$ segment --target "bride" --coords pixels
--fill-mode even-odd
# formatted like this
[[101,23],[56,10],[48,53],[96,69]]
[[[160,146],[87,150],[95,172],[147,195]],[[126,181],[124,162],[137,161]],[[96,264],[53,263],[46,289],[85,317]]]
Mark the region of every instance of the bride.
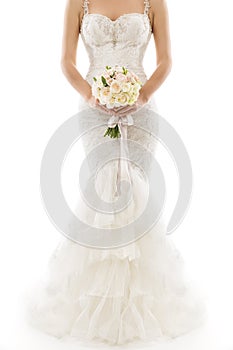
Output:
[[[107,242],[104,249],[93,244],[85,245],[75,239],[63,238],[49,261],[49,275],[42,288],[35,288],[29,308],[30,323],[57,338],[73,337],[79,340],[104,341],[113,344],[122,344],[135,340],[152,340],[175,337],[185,333],[201,325],[203,318],[203,309],[200,301],[184,278],[184,270],[182,258],[172,243],[166,236],[166,225],[160,219],[157,224],[147,232],[136,232],[134,240],[112,247]],[[164,0],[67,0],[65,13],[61,65],[64,74],[70,83],[79,94],[79,127],[86,126],[87,131],[82,139],[86,156],[99,145],[110,140],[103,136],[109,118],[113,115],[120,117],[132,115],[135,124],[128,127],[128,139],[133,141],[149,152],[154,152],[156,145],[156,138],[152,136],[158,132],[159,117],[153,95],[167,77],[171,69],[171,55],[167,7]],[[102,73],[106,65],[111,66],[117,65],[124,66],[135,73],[143,83],[137,101],[131,106],[123,106],[110,110],[92,95],[93,77]],[[133,183],[131,206],[122,212],[109,215],[94,211],[80,200],[74,214],[88,224],[94,226],[98,235],[98,228],[108,227],[110,234],[115,229],[133,222],[143,211],[147,198],[146,193],[146,181],[138,165],[130,164]],[[111,202],[115,194],[116,162],[111,161],[101,170],[96,180],[96,187],[103,200]],[[155,41],[157,64],[155,71],[148,79],[141,62],[152,35]],[[90,60],[89,69],[84,79],[76,67],[76,52],[79,35],[81,36]],[[145,156],[139,157],[147,171],[151,168],[145,151]],[[97,120],[103,123],[98,128],[92,129]],[[137,156],[137,147],[131,151]],[[140,127],[146,125],[150,132]],[[119,143],[115,143],[113,147],[119,147]]]

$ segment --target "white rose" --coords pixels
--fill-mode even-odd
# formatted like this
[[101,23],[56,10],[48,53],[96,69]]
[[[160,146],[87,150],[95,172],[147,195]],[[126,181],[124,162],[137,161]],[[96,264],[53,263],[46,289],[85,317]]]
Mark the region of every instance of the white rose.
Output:
[[103,84],[101,80],[102,79],[98,79],[97,77],[97,81],[95,83],[96,86],[100,88],[104,87],[103,86]]
[[116,76],[116,80],[123,83],[126,82],[127,82],[127,78],[125,74],[124,76],[124,74],[120,72],[120,74],[119,72]]
[[118,95],[116,100],[117,100],[118,103],[122,106],[123,106],[127,105],[129,100],[130,100],[130,98],[129,94],[125,93],[122,93]]
[[136,84],[135,85],[131,85],[130,93],[131,92],[133,94],[138,93],[140,89],[140,85]]
[[106,77],[107,84],[110,85],[113,83],[114,79],[110,77],[108,77],[107,79]]
[[110,87],[111,92],[114,93],[119,93],[121,90],[121,83],[116,81],[113,81]]
[[100,100],[102,104],[106,104],[106,103],[111,97],[111,92],[109,87],[105,87],[101,89],[100,92]]
[[129,92],[131,88],[131,84],[129,83],[123,83],[122,86],[122,91],[125,92]]
[[107,101],[106,106],[107,108],[111,109],[115,107],[115,96],[113,95],[111,95],[111,98]]

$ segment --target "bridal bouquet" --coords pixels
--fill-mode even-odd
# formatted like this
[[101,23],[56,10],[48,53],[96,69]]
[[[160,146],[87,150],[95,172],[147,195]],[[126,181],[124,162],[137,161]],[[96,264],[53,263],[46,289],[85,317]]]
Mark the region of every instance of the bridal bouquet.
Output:
[[[117,107],[129,105],[133,105],[137,100],[142,83],[136,74],[123,66],[115,65],[114,67],[106,66],[104,72],[100,75],[93,78],[94,82],[92,85],[92,93],[95,97],[99,99],[100,103],[110,109]],[[109,124],[109,126],[104,135],[104,136],[108,135],[112,138],[116,138],[121,136],[118,125],[118,123]]]

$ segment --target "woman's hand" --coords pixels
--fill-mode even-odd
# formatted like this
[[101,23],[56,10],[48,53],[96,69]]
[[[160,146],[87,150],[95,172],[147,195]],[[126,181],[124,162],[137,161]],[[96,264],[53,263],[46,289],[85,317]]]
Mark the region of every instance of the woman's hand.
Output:
[[86,85],[81,94],[84,99],[90,107],[101,111],[109,115],[110,113],[110,109],[105,106],[101,104],[100,103],[99,99],[94,96],[93,96],[92,92],[92,88],[90,84],[85,80]]
[[144,95],[144,92],[140,90],[138,99],[137,100],[133,105],[129,106],[130,105],[125,106],[112,108],[108,108],[104,105],[100,104],[100,102],[98,98],[96,98],[92,95],[88,98],[86,100],[90,107],[101,111],[108,115],[116,115],[120,117],[123,117],[131,113],[133,113],[139,110],[147,103],[149,99],[145,93]]
[[90,107],[93,108],[94,108],[102,112],[103,112],[108,115],[113,114],[115,114],[111,112],[114,110],[108,108],[104,105],[100,104],[100,102],[98,98],[96,98],[92,95],[89,99],[86,100]]
[[115,112],[111,114],[114,114],[120,117],[123,117],[127,115],[135,112],[141,109],[148,101],[149,100],[143,92],[140,92],[137,100],[133,105],[129,106],[130,105],[119,107],[113,108],[113,112]]

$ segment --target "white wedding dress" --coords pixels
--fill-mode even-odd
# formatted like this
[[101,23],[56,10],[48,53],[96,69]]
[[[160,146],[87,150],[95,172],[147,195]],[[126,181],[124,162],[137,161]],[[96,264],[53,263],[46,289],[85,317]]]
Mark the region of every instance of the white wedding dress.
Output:
[[[165,224],[160,220],[151,230],[134,242],[119,248],[107,249],[96,249],[83,246],[64,237],[49,261],[49,276],[41,287],[37,286],[31,296],[28,312],[30,323],[57,338],[75,337],[79,340],[101,340],[113,344],[122,344],[134,340],[153,340],[181,335],[201,325],[203,318],[203,308],[202,303],[185,280],[183,261],[179,253],[167,236]],[[114,20],[100,14],[89,13],[88,1],[84,0],[84,13],[80,33],[90,59],[90,67],[85,79],[92,85],[94,75],[101,74],[106,65],[124,65],[137,74],[144,84],[147,78],[142,65],[143,57],[152,33],[148,12],[150,7],[149,0],[145,1],[144,13],[127,13]],[[133,191],[133,200],[128,208],[123,212],[110,215],[94,212],[83,203],[79,202],[76,208],[76,214],[89,224],[98,227],[118,227],[133,221],[143,210],[146,199],[146,182],[138,167],[132,163]],[[151,134],[158,132],[157,108],[153,97],[142,109],[133,114],[135,125],[128,127],[128,138],[137,142],[151,152],[155,152],[157,139]],[[79,111],[86,111],[86,117],[80,117],[80,126],[90,130],[81,138],[86,155],[99,144],[108,141],[104,134],[109,116],[91,107],[80,97],[79,102]],[[98,177],[97,186],[100,195],[106,200],[111,200],[115,194],[116,162],[110,162]],[[145,152],[145,159],[140,160],[147,170],[151,166]],[[106,124],[91,130],[97,119]],[[142,130],[145,125],[152,133]]]

